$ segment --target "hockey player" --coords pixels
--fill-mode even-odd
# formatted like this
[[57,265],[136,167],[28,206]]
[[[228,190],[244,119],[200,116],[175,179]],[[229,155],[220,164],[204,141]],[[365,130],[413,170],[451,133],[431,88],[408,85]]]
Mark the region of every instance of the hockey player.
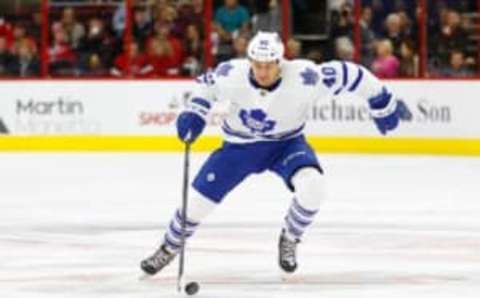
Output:
[[180,114],[176,123],[179,138],[185,142],[194,142],[204,129],[207,117],[216,101],[228,101],[229,109],[223,123],[224,142],[222,147],[211,154],[193,181],[194,196],[189,201],[188,219],[182,218],[181,212],[177,209],[167,228],[162,244],[154,254],[141,262],[141,268],[148,274],[155,274],[171,262],[176,256],[181,246],[181,222],[186,221],[186,238],[191,237],[199,225],[222,201],[228,193],[252,173],[258,173],[268,170],[277,174],[293,194],[292,200],[281,230],[278,246],[278,265],[286,272],[293,272],[297,269],[296,248],[305,231],[312,223],[321,203],[325,198],[325,176],[314,152],[306,142],[303,131],[311,106],[315,100],[347,93],[353,93],[367,101],[374,122],[382,135],[396,128],[399,122],[399,106],[389,90],[365,68],[349,62],[334,61],[317,65],[307,60],[283,60],[284,47],[277,33],[260,32],[248,43],[248,59],[236,59],[220,64],[214,71],[208,72],[197,79],[196,87],[185,111]]

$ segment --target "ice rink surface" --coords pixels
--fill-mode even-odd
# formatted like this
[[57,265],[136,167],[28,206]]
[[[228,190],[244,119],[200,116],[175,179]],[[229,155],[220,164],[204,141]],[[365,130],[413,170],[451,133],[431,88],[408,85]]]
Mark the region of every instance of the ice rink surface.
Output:
[[[471,158],[340,155],[319,155],[329,179],[329,199],[324,203],[314,226],[307,233],[299,249],[300,268],[297,273],[284,280],[277,269],[277,240],[282,220],[291,196],[278,178],[271,174],[249,177],[202,225],[188,246],[187,269],[188,280],[197,280],[202,286],[197,297],[240,298],[302,298],[306,297],[439,298],[480,297],[480,159]],[[153,279],[139,281],[139,261],[153,252],[162,237],[164,228],[181,198],[182,154],[125,154],[115,153],[23,154],[1,153],[0,159],[0,298],[45,297],[79,298],[84,297],[153,298],[176,297],[175,289],[176,263]],[[192,162],[192,174],[197,170],[206,154],[194,154]]]

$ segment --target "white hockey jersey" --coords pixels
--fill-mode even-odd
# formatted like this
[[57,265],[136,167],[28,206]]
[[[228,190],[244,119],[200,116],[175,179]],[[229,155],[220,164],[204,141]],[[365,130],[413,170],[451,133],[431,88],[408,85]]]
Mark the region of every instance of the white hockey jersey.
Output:
[[353,92],[360,97],[366,99],[378,95],[386,90],[383,84],[366,69],[361,66],[349,62],[333,61],[318,65],[308,60],[298,60],[284,61],[281,68],[281,79],[268,90],[259,87],[252,78],[250,63],[247,59],[235,59],[221,64],[214,70],[206,73],[198,78],[196,87],[186,108],[206,118],[214,103],[220,101],[227,101],[229,107],[222,126],[224,137],[227,142],[239,143],[281,140],[301,135],[312,105],[316,100],[341,94],[345,92]]

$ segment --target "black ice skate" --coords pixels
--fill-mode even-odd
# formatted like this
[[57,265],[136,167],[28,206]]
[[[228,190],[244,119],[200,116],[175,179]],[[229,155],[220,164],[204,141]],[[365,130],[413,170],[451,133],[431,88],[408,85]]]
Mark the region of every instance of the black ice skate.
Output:
[[150,275],[154,275],[161,270],[166,266],[176,257],[177,253],[175,252],[168,252],[163,244],[154,254],[141,262],[141,269],[146,273]]
[[284,271],[288,273],[292,273],[296,270],[297,266],[296,257],[296,250],[299,240],[289,240],[285,235],[285,230],[283,229],[280,236],[279,243],[279,265]]

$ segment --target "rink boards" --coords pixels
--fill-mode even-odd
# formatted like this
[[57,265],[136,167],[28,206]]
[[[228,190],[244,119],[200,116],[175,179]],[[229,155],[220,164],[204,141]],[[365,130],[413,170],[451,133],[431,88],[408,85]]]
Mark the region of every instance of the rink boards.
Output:
[[[175,137],[175,120],[192,90],[193,82],[189,80],[145,81],[76,81],[62,80],[58,81],[9,81],[1,82],[2,97],[0,101],[0,150],[51,151],[177,151],[183,148]],[[403,120],[399,128],[387,137],[380,136],[369,115],[365,100],[348,96],[320,100],[311,107],[306,133],[312,145],[318,152],[341,152],[471,155],[480,155],[480,121],[477,115],[480,103],[476,95],[480,93],[480,85],[475,81],[464,80],[446,81],[422,81],[407,80],[386,82],[394,92],[395,96],[406,103],[410,117]],[[221,144],[220,127],[222,115],[227,107],[219,103],[211,116],[205,134],[193,149],[200,151],[210,151]]]

